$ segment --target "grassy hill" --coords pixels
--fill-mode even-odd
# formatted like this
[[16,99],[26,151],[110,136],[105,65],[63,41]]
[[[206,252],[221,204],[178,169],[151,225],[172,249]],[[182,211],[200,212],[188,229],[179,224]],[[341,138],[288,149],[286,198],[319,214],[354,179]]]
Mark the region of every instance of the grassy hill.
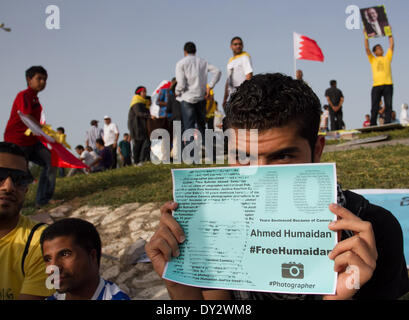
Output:
[[[60,200],[59,204],[69,202],[76,206],[88,204],[92,206],[107,205],[115,207],[132,202],[164,202],[172,199],[172,189],[171,168],[190,167],[186,165],[160,165],[146,164],[141,167],[127,167],[100,173],[61,178],[57,178],[54,200]],[[409,188],[409,146],[398,145],[396,146],[385,146],[373,149],[363,149],[325,153],[321,162],[336,162],[338,181],[344,189],[367,188]],[[34,212],[36,185],[30,187],[23,210],[26,215]],[[57,206],[53,204],[46,207],[45,209]]]

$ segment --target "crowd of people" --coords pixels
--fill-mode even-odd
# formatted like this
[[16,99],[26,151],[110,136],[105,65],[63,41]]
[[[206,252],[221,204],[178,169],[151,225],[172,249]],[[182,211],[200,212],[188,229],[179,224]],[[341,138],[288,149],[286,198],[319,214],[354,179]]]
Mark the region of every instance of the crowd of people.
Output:
[[[47,227],[34,222],[20,213],[29,185],[34,180],[28,168],[29,160],[43,167],[37,191],[36,204],[42,206],[50,202],[54,191],[56,171],[51,165],[50,152],[34,135],[26,135],[27,126],[20,119],[19,112],[23,113],[41,128],[41,105],[37,96],[46,86],[47,72],[43,67],[35,66],[26,70],[28,88],[20,92],[15,99],[4,136],[5,142],[0,142],[0,299],[44,299],[55,300],[90,299],[103,300],[130,299],[116,285],[100,277],[101,241],[94,225],[79,219],[63,219]],[[279,73],[254,75],[250,55],[243,50],[243,40],[235,36],[229,44],[233,54],[227,65],[227,77],[222,105],[226,114],[223,128],[242,129],[258,129],[258,164],[288,164],[320,162],[326,138],[318,134],[317,127],[324,131],[328,129],[328,118],[333,131],[346,127],[342,119],[343,95],[335,80],[330,81],[330,86],[325,93],[328,103],[322,111],[319,99],[303,78],[302,70],[297,71],[297,80]],[[292,296],[274,293],[202,289],[165,280],[170,296],[175,299],[360,299],[377,298],[395,299],[409,291],[409,282],[403,250],[402,231],[400,225],[389,211],[371,204],[362,197],[338,186],[338,204],[330,205],[330,210],[341,218],[328,226],[331,231],[340,231],[340,240],[328,257],[333,260],[338,279],[336,295],[323,296],[303,295]],[[203,136],[206,127],[212,128],[216,106],[213,91],[221,76],[221,70],[196,55],[196,45],[188,41],[184,47],[184,57],[176,63],[175,76],[169,86],[160,91],[156,102],[159,107],[159,117],[153,117],[149,109],[152,102],[144,86],[138,86],[129,106],[128,131],[120,142],[118,126],[108,116],[104,116],[104,128],[98,128],[98,120],[92,120],[83,145],[76,146],[75,151],[87,166],[86,171],[100,171],[117,168],[117,153],[123,165],[141,165],[149,159],[150,133],[157,128],[171,129],[173,121],[180,121],[184,130],[197,128]],[[179,253],[178,245],[186,241],[185,234],[171,213],[177,209],[178,203],[168,202],[162,206],[159,227],[145,248],[156,272],[161,276],[166,262]],[[385,103],[385,124],[392,121],[391,101],[393,86],[388,75],[380,73],[379,64],[383,64],[384,72],[389,73],[394,39],[390,37],[390,47],[385,58],[379,45],[374,47],[375,56],[367,50],[374,76],[370,125],[376,125],[374,118],[379,114],[379,101],[383,96]],[[359,266],[359,287],[348,288],[345,283],[350,265]],[[46,267],[58,267],[59,278],[57,272],[45,274]],[[50,275],[53,279],[51,291],[46,285]],[[249,148],[250,144],[246,136],[246,143],[238,146]],[[75,168],[68,175],[83,171]]]

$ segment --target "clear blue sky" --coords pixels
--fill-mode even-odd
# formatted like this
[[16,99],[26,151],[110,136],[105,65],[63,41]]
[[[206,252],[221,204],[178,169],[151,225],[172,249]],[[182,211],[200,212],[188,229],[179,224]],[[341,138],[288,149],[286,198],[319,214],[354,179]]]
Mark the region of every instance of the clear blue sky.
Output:
[[[293,75],[293,31],[315,39],[325,54],[325,63],[297,60],[297,67],[303,70],[305,78],[324,104],[324,93],[331,79],[336,79],[345,96],[344,117],[348,129],[360,127],[370,108],[371,70],[364,51],[362,30],[349,30],[345,27],[346,7],[352,4],[362,8],[381,4],[385,4],[395,39],[395,53],[392,65],[394,84],[393,108],[399,111],[401,103],[409,101],[407,73],[409,69],[409,0],[363,1],[294,0],[282,1],[260,0],[211,0],[203,1],[181,0],[151,0],[147,1],[131,0],[65,0],[1,0],[0,5],[0,20],[13,30],[9,33],[0,30],[0,131],[3,135],[15,95],[26,87],[24,72],[30,65],[44,65],[49,75],[47,87],[39,96],[45,111],[47,122],[55,128],[62,126],[66,129],[68,143],[73,146],[84,143],[84,137],[91,119],[98,119],[103,126],[103,115],[108,114],[119,127],[121,134],[127,131],[127,116],[130,100],[137,85],[146,85],[150,94],[161,80],[173,77],[176,62],[183,57],[183,44],[188,41],[195,42],[198,50],[197,54],[222,69],[222,78],[215,88],[216,99],[221,103],[226,75],[226,64],[231,54],[229,44],[232,37],[238,35],[243,38],[245,49],[251,54],[255,73],[280,72]],[[45,25],[47,15],[45,11],[48,5],[57,5],[60,10],[60,30],[48,30]],[[378,42],[387,47],[387,37],[369,42],[371,46]]]

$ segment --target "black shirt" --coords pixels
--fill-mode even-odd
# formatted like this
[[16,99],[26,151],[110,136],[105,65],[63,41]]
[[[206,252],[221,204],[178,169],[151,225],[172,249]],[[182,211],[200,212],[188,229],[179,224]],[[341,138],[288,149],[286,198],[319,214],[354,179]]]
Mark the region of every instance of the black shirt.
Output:
[[340,101],[341,97],[343,97],[342,91],[340,90],[336,87],[329,87],[325,92],[325,96],[328,97],[334,106],[338,106],[338,105]]

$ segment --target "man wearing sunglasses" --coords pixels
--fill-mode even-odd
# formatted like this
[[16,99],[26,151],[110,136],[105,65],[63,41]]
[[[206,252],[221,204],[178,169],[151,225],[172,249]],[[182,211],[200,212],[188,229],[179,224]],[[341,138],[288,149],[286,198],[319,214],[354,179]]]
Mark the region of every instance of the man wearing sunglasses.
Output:
[[0,142],[0,300],[13,300],[22,299],[26,300],[43,299],[54,292],[46,289],[46,280],[45,265],[43,261],[39,240],[44,227],[38,224],[20,213],[29,185],[34,180],[28,169],[28,163],[24,152],[16,144],[5,142]]

